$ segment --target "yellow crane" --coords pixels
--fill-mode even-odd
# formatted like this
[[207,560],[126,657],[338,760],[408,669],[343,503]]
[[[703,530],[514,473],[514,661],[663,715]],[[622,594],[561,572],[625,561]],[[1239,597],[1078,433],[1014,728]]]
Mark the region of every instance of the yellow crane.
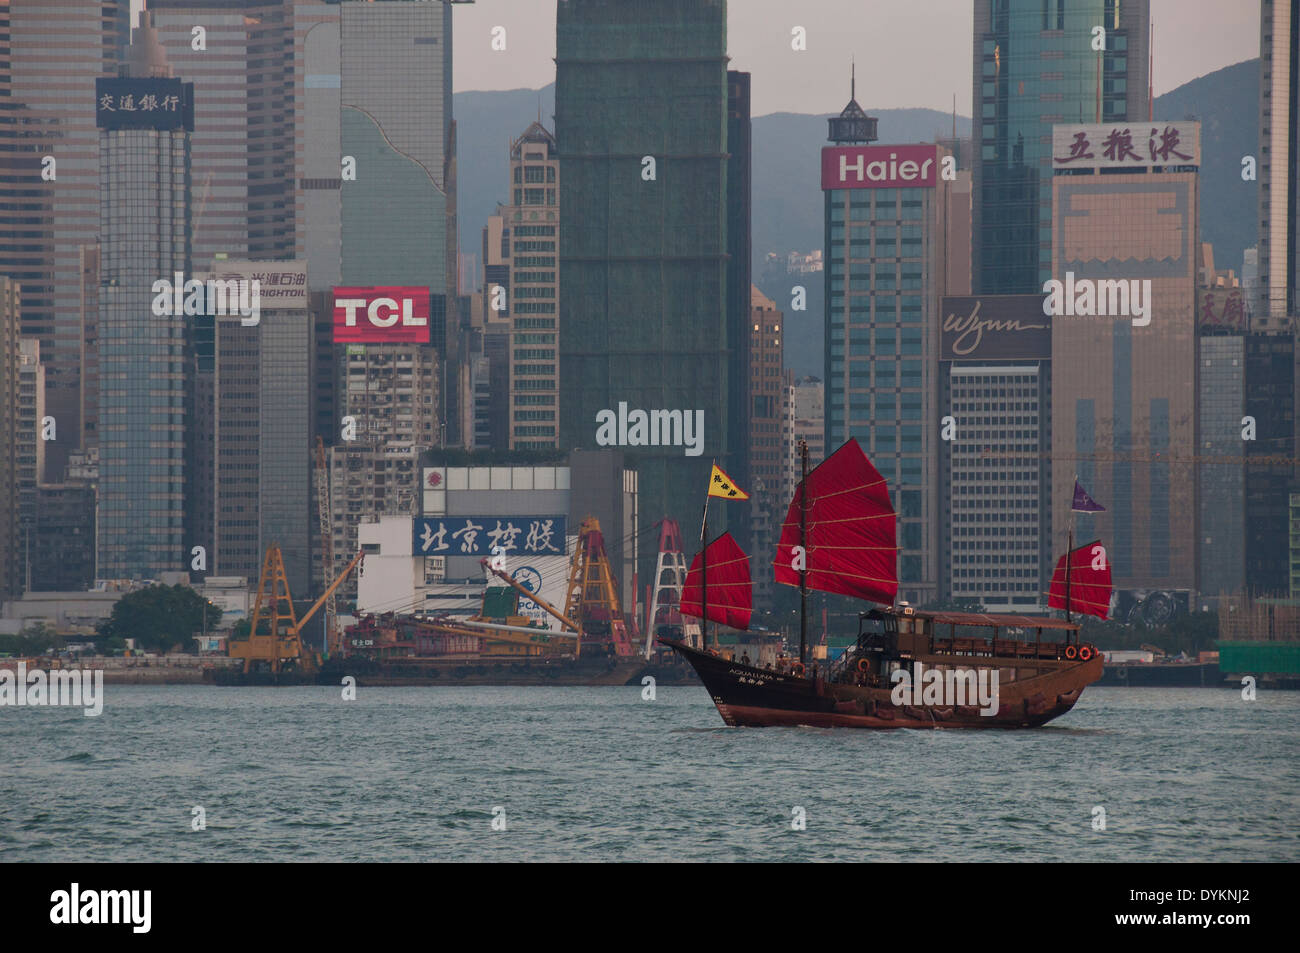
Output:
[[[325,446],[321,437],[317,435],[315,454],[315,472],[317,484],[318,515],[322,550],[321,563],[322,584],[328,589],[333,568],[332,523],[329,473]],[[326,658],[330,653],[338,651],[340,635],[338,630],[336,602],[332,593],[326,602],[324,622]]]
[[268,664],[273,674],[278,674],[287,666],[298,665],[306,670],[316,666],[316,655],[304,648],[300,632],[363,558],[363,552],[358,551],[320,597],[299,620],[296,616],[279,545],[273,543],[266,552],[248,637],[244,639],[231,639],[228,644],[229,657],[242,659],[244,674],[250,673],[256,663],[263,662]]

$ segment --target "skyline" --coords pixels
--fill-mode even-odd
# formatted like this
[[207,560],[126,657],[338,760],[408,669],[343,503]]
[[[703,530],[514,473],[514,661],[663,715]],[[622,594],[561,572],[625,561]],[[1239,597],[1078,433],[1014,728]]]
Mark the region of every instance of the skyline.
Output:
[[[844,0],[805,0],[795,13],[778,0],[729,0],[727,30],[728,68],[754,73],[752,117],[757,118],[779,112],[834,113],[844,106],[848,64],[856,60],[861,103],[867,109],[928,108],[951,112],[955,95],[958,115],[969,115],[971,99],[970,45],[973,7],[962,0],[913,0],[905,5],[876,5],[887,23],[881,30],[865,19],[856,30],[835,22],[835,14],[844,10]],[[481,0],[454,6],[455,53],[452,88],[457,92],[542,88],[554,82],[556,0]],[[1151,0],[1155,61],[1153,92],[1157,97],[1192,80],[1259,55],[1260,0]],[[940,69],[915,69],[916,43],[909,41],[933,29],[936,23],[943,23],[928,40]],[[791,50],[791,27],[805,26],[809,48],[801,54]],[[506,50],[492,51],[492,28],[506,28]],[[899,91],[889,80],[896,70],[910,71],[907,91]],[[896,32],[908,41],[881,48],[877,36]],[[133,26],[144,0],[131,0]],[[521,42],[519,38],[542,38],[540,42]]]
[[[970,115],[972,5],[954,0],[915,0],[905,5],[877,5],[886,22],[883,29],[864,19],[861,23],[836,24],[835,14],[846,9],[843,0],[805,0],[795,12],[775,0],[732,0],[728,5],[728,68],[753,74],[752,117],[782,112],[825,114],[839,111],[847,100],[849,64],[856,61],[858,100],[867,109],[924,108],[951,111],[955,95],[958,115]],[[554,3],[531,0],[495,0],[456,7],[454,89],[458,92],[544,87],[554,81]],[[1155,34],[1154,96],[1161,95],[1193,79],[1259,55],[1259,2],[1231,3],[1222,0],[1150,0]],[[938,69],[915,69],[917,48],[924,43],[933,50]],[[492,52],[489,31],[498,24],[506,28],[507,50]],[[791,28],[797,24],[807,28],[807,51],[791,50]],[[890,82],[897,71],[910,72],[905,89]],[[547,38],[544,44],[515,45],[520,36]],[[881,48],[879,35],[896,35],[904,41]],[[1207,21],[1216,23],[1215,30],[1205,30]],[[480,33],[482,44],[471,42]]]

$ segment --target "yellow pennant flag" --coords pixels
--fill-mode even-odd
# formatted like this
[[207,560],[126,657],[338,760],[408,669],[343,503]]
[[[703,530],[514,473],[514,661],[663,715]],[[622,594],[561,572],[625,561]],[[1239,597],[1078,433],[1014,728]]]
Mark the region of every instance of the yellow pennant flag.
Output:
[[712,467],[708,496],[713,497],[719,497],[731,500],[749,500],[748,494],[738,488],[727,474],[715,464]]

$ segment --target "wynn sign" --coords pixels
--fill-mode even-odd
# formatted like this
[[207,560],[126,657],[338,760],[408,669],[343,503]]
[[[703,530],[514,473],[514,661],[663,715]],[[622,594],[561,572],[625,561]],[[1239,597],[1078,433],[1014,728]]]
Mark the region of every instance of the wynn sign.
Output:
[[940,359],[946,361],[1022,360],[1047,360],[1051,358],[1051,318],[1044,316],[1042,295],[987,295],[970,297],[946,297],[941,300],[942,309]]

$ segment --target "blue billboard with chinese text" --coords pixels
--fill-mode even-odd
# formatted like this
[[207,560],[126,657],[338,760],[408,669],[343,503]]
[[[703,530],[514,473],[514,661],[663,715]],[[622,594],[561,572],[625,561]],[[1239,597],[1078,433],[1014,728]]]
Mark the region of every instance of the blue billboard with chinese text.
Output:
[[566,517],[561,515],[549,516],[504,517],[490,516],[428,516],[413,518],[412,552],[416,556],[474,556],[485,557],[493,555],[567,555],[566,538]]

